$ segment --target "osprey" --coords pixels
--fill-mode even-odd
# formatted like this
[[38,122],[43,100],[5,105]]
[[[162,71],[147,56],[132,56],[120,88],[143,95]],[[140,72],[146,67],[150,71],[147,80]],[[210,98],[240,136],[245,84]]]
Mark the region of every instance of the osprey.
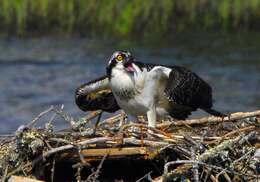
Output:
[[191,113],[199,108],[213,115],[222,117],[226,115],[212,109],[212,90],[210,86],[196,74],[183,67],[141,63],[135,60],[131,53],[127,51],[115,51],[109,61],[107,67],[107,75],[98,79],[82,85],[76,90],[76,103],[83,111],[100,109],[109,112],[114,112],[122,108],[126,113],[136,117],[140,115],[147,116],[149,127],[156,127],[156,119],[170,117],[182,120],[186,119]]

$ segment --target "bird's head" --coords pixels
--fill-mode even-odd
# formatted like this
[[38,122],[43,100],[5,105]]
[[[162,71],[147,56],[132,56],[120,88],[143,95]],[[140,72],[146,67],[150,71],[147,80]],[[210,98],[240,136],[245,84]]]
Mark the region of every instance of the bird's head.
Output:
[[107,74],[110,76],[112,69],[116,69],[128,72],[129,73],[133,73],[135,72],[135,68],[133,67],[133,63],[135,59],[129,51],[117,51],[115,52],[114,52],[109,60],[107,67]]

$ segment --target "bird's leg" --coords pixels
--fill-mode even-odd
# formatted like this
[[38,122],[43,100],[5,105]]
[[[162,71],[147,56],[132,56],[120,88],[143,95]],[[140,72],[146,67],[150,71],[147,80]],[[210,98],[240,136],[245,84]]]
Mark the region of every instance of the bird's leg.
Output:
[[150,127],[155,128],[156,126],[156,114],[155,107],[152,107],[152,109],[148,110],[147,115],[148,123],[148,127]]
[[156,116],[155,107],[152,107],[152,109],[148,110],[147,114],[148,124],[148,138],[153,138],[154,132],[151,128],[155,128],[156,126]]

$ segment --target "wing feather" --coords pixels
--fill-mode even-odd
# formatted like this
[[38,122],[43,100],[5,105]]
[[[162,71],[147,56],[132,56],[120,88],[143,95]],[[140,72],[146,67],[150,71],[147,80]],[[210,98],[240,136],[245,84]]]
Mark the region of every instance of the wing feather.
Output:
[[194,73],[183,67],[175,66],[174,66],[171,71],[169,77],[165,90],[165,93],[168,98],[172,101],[180,105],[188,106],[194,108],[211,108],[212,106],[212,89],[207,83]]
[[83,84],[79,87],[76,89],[75,96],[75,101],[77,105],[81,110],[86,111],[102,110],[108,112],[114,112],[120,109],[112,92],[110,87],[109,86],[109,82],[107,76],[103,76],[93,81]]
[[184,119],[194,111],[198,108],[212,108],[212,90],[210,86],[198,76],[194,73],[183,67],[173,66],[171,71],[169,77],[165,90],[165,94],[168,98],[170,102],[174,103],[175,105],[179,106],[179,110],[175,107],[172,113],[176,118],[180,119]]

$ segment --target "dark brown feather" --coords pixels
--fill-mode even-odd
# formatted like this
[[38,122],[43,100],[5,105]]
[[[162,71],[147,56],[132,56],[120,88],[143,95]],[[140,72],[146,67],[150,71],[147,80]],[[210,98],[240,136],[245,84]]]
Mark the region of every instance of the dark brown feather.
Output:
[[116,101],[110,88],[106,89],[98,90],[93,89],[93,87],[99,82],[101,82],[108,77],[104,76],[102,77],[97,79],[93,81],[83,84],[79,87],[76,89],[75,96],[75,101],[77,105],[81,110],[86,111],[102,110],[108,112],[114,112],[120,109]]

